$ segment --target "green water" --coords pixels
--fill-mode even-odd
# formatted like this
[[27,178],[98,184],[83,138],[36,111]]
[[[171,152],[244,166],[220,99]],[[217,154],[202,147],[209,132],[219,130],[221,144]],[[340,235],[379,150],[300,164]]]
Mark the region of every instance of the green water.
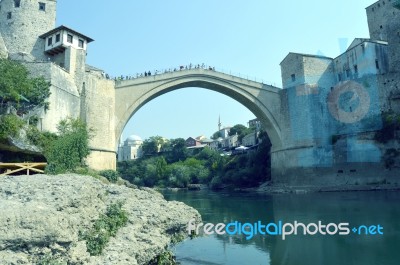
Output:
[[359,235],[352,232],[348,235],[292,235],[283,240],[281,236],[255,235],[251,240],[246,240],[245,235],[208,235],[186,240],[173,248],[179,261],[184,265],[199,264],[205,264],[254,265],[259,264],[314,265],[344,265],[349,264],[372,265],[400,265],[400,192],[361,192],[305,194],[301,195],[287,194],[269,196],[265,195],[255,195],[243,193],[216,193],[208,191],[167,191],[163,193],[167,200],[174,200],[181,201],[197,209],[202,216],[204,223],[227,223],[234,221],[255,223],[260,220],[265,224],[272,222],[302,222],[307,224],[322,221],[322,224],[348,222],[350,228],[362,226],[381,225],[383,229],[383,235]]

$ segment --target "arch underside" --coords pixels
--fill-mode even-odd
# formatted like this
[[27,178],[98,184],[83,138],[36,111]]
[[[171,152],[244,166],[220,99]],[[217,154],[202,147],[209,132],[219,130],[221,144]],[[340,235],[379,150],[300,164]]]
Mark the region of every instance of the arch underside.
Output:
[[[116,108],[123,106],[122,102],[118,102],[119,100],[124,101],[130,100],[126,109],[123,113],[121,117],[117,117],[116,139],[119,139],[123,130],[130,119],[139,109],[150,101],[166,93],[179,89],[190,87],[197,87],[212,90],[228,96],[236,100],[250,110],[261,122],[264,129],[265,129],[269,136],[274,149],[278,148],[282,146],[279,125],[275,115],[270,110],[267,105],[254,94],[255,88],[244,88],[237,84],[218,78],[203,75],[194,77],[192,76],[178,78],[157,83],[157,84],[150,87],[146,83],[146,88],[141,91],[136,86],[117,88],[116,93],[117,99],[116,104]],[[136,93],[131,99],[127,99],[127,95],[118,97],[119,89],[127,89]]]

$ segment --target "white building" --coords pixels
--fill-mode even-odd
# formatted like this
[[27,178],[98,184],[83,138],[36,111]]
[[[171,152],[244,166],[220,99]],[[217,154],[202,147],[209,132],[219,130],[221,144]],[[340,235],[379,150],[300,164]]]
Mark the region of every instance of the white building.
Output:
[[214,150],[218,150],[222,147],[222,143],[223,139],[220,137],[217,139],[212,141],[209,146],[210,146],[210,148]]
[[224,139],[228,137],[229,135],[229,134],[231,127],[226,127],[222,129],[219,131],[219,136],[223,138]]
[[143,143],[143,141],[139,136],[135,135],[131,135],[126,139],[124,143],[119,146],[118,151],[118,161],[124,161],[133,160],[141,157],[142,155],[142,149],[141,147]]
[[222,148],[230,149],[231,148],[239,146],[238,137],[237,133],[236,135],[229,136],[225,138],[221,141]]

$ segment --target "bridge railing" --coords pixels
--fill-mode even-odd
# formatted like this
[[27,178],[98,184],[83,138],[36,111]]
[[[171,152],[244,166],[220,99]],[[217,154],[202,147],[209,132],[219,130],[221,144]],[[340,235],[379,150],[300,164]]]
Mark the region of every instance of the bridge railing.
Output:
[[159,75],[177,72],[184,71],[189,71],[198,69],[202,69],[219,72],[225,74],[230,75],[235,78],[240,78],[244,80],[253,81],[277,87],[277,85],[275,82],[267,81],[263,79],[244,74],[237,72],[229,71],[222,68],[217,68],[213,66],[209,65],[201,64],[191,64],[187,65],[182,65],[177,67],[169,68],[158,70],[148,71],[141,73],[137,73],[134,75],[123,75],[116,77],[109,77],[109,79],[113,79],[116,81],[132,80],[137,79],[153,77]]

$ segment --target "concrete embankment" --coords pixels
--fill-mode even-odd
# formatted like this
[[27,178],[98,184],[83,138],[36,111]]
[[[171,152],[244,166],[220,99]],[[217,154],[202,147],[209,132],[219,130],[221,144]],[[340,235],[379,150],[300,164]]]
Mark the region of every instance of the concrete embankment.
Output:
[[[105,184],[93,177],[71,174],[54,176],[43,175],[25,176],[13,176],[0,178],[0,264],[34,264],[43,257],[49,257],[62,262],[58,264],[147,264],[150,260],[164,251],[174,237],[185,235],[186,224],[193,218],[200,220],[200,215],[196,210],[180,202],[167,202],[159,192],[148,189],[135,189],[113,184]],[[105,212],[108,206],[118,202],[122,202],[122,209],[128,213],[128,224],[117,231],[116,236],[111,238],[100,256],[92,256],[87,252],[86,241],[82,240],[78,233],[89,230],[95,221]]]

